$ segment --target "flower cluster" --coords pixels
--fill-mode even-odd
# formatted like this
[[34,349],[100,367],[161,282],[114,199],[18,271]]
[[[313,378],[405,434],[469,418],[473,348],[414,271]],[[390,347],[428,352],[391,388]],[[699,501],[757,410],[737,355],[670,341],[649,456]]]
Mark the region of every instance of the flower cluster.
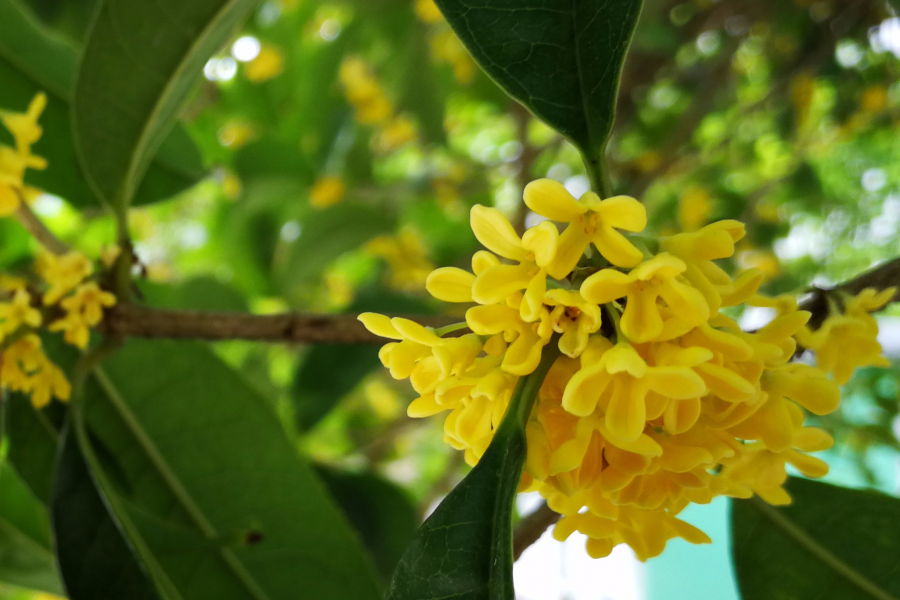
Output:
[[0,120],[15,140],[15,147],[11,147],[0,145],[0,217],[12,215],[18,209],[21,199],[29,199],[37,195],[37,191],[25,184],[24,176],[27,169],[41,170],[46,168],[47,162],[41,157],[32,154],[31,147],[41,138],[42,130],[38,124],[38,120],[47,103],[45,94],[38,94],[32,101],[25,113],[15,113],[0,111]]
[[455,80],[461,85],[466,85],[472,82],[475,72],[475,64],[470,55],[444,18],[434,0],[416,0],[415,8],[416,14],[420,21],[431,26],[431,30],[429,40],[431,56],[435,62],[449,64],[452,68]]
[[416,139],[418,135],[415,125],[407,116],[395,114],[395,110],[385,91],[364,61],[357,57],[349,57],[341,64],[340,77],[347,99],[353,105],[357,122],[364,125],[372,125],[379,129],[374,141],[375,148],[382,152],[389,152],[397,149]]
[[367,243],[365,248],[369,254],[384,259],[390,270],[390,286],[396,289],[414,292],[424,289],[427,277],[434,268],[428,257],[427,251],[418,232],[414,229],[407,227],[400,230],[399,234],[390,236],[386,235],[374,238]]
[[[560,352],[544,381],[526,426],[528,453],[521,489],[539,492],[562,517],[554,533],[561,540],[577,530],[587,535],[590,556],[606,557],[617,544],[627,543],[642,561],[661,553],[669,539],[680,537],[697,544],[710,541],[705,534],[677,517],[689,503],[707,503],[719,495],[746,498],[755,494],[775,505],[791,501],[783,487],[788,463],[806,476],[821,477],[828,465],[807,453],[828,449],[833,441],[825,431],[804,424],[808,413],[823,415],[837,409],[840,395],[837,383],[857,365],[881,363],[871,313],[893,296],[865,291],[815,333],[805,328],[810,315],[789,298],[768,298],[756,293],[763,277],[752,269],[733,278],[714,261],[731,257],[745,229],[738,221],[720,221],[694,231],[642,243],[628,235],[646,228],[646,209],[633,198],[620,196],[603,199],[589,191],[576,201],[560,183],[540,179],[526,186],[524,200],[530,209],[546,219],[519,236],[499,210],[474,206],[470,226],[486,250],[474,254],[471,271],[444,267],[429,274],[426,287],[434,297],[448,302],[473,303],[460,327],[473,333],[451,338],[408,320],[367,313],[359,317],[373,333],[394,340],[383,347],[379,356],[394,378],[408,378],[419,397],[409,405],[409,416],[423,417],[449,411],[444,424],[445,440],[474,464],[481,457],[504,415],[519,377],[531,374],[552,342]],[[777,316],[762,329],[745,333],[729,315],[740,304],[776,308]],[[801,338],[818,353],[819,367],[792,361]],[[853,358],[833,351],[834,342],[850,335],[860,350]]]
[[66,342],[81,349],[87,348],[91,328],[97,326],[103,318],[103,309],[115,305],[115,296],[99,288],[96,282],[88,280],[93,270],[91,262],[82,254],[74,252],[59,256],[44,252],[37,259],[35,269],[43,284],[43,293],[36,292],[24,279],[5,278],[0,285],[0,387],[28,394],[37,408],[46,405],[52,397],[67,401],[70,394],[70,386],[61,370],[45,356],[38,333],[41,326],[48,322],[47,329],[53,332],[62,332]]

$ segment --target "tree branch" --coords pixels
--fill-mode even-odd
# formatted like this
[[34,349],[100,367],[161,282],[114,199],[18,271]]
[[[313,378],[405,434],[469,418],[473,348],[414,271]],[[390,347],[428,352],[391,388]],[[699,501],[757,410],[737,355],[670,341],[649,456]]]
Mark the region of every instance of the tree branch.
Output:
[[16,218],[32,237],[39,241],[46,250],[54,254],[64,254],[69,251],[67,245],[57,238],[34,213],[28,205],[23,197],[19,194],[19,206],[15,214]]
[[522,519],[516,527],[513,536],[513,557],[514,561],[518,559],[525,550],[539,539],[549,527],[557,522],[561,518],[560,514],[555,512],[544,502],[537,510]]
[[[128,337],[221,340],[231,340],[235,339],[291,343],[377,344],[386,341],[371,333],[357,320],[356,315],[316,315],[297,313],[290,313],[274,315],[258,315],[238,313],[168,310],[156,309],[126,304],[120,304],[107,311],[101,326],[104,333],[111,337]],[[413,320],[429,326],[438,327],[461,321],[458,317],[436,316],[413,316]]]

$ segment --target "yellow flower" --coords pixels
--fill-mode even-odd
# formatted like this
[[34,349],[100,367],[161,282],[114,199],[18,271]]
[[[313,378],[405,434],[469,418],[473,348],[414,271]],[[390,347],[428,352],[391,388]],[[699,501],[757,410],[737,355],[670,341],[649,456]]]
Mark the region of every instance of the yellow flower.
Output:
[[472,294],[475,301],[482,304],[492,304],[504,301],[514,293],[525,290],[520,310],[523,319],[529,322],[536,321],[539,317],[546,290],[548,268],[552,263],[556,254],[558,234],[555,225],[546,221],[526,231],[521,239],[504,215],[497,209],[476,205],[471,210],[471,226],[476,237],[482,245],[495,254],[519,263],[515,265],[497,264],[489,267],[478,274],[473,285]]
[[420,236],[414,229],[404,228],[395,236],[379,236],[369,241],[366,245],[366,251],[372,255],[381,257],[388,263],[391,273],[390,281],[392,286],[397,289],[412,291],[421,290],[425,285],[427,278],[434,268],[433,264],[428,260],[426,248],[423,244]]
[[647,413],[645,399],[650,390],[674,399],[686,399],[699,397],[707,393],[705,382],[690,367],[711,358],[711,353],[683,351],[672,357],[671,363],[659,366],[649,366],[631,345],[622,342],[612,347],[604,338],[596,338],[598,342],[593,350],[582,355],[582,368],[572,378],[566,388],[562,400],[562,406],[569,412],[577,416],[590,416],[599,405],[605,416],[605,425],[613,443],[618,439],[625,443],[636,441],[644,431]]
[[466,320],[472,331],[477,334],[490,336],[504,334],[510,344],[504,355],[501,368],[511,374],[521,376],[528,375],[536,369],[540,360],[542,348],[550,341],[553,331],[547,311],[543,309],[538,322],[527,322],[522,319],[520,311],[513,307],[501,304],[494,304],[486,306],[477,306],[469,309],[466,314]]
[[24,288],[17,289],[10,302],[0,302],[0,343],[8,335],[13,333],[22,325],[35,329],[42,324],[41,312],[31,306],[31,296]]
[[11,390],[30,394],[33,405],[38,408],[47,404],[53,396],[64,401],[70,397],[71,388],[62,371],[49,360],[42,351],[40,338],[34,334],[28,334],[16,341],[0,355],[0,386]]
[[559,343],[559,347],[562,353],[573,358],[580,356],[588,344],[589,334],[596,332],[601,327],[602,311],[598,306],[584,300],[579,292],[560,289],[553,289],[545,293],[544,303],[553,308],[550,314],[550,318],[554,331],[562,334]]
[[548,271],[551,276],[558,279],[566,276],[576,265],[587,245],[592,241],[602,256],[615,266],[632,267],[640,263],[643,257],[642,253],[616,229],[632,232],[642,232],[647,222],[646,208],[635,199],[625,196],[618,196],[602,200],[593,192],[586,192],[578,201],[559,183],[549,179],[542,179],[527,184],[524,193],[525,204],[534,212],[551,220],[571,223],[559,238],[559,249],[555,260]]
[[30,146],[39,140],[42,134],[42,130],[37,121],[47,104],[46,94],[40,93],[34,97],[25,113],[0,113],[0,118],[5,126],[15,138],[18,152],[24,156],[30,154]]
[[340,202],[344,197],[346,190],[346,186],[341,178],[334,176],[325,176],[319,178],[314,184],[309,193],[309,200],[311,205],[316,208],[326,208]]
[[436,23],[443,20],[443,15],[433,0],[416,0],[415,5],[415,11],[417,16],[422,22],[429,23]]
[[712,200],[708,191],[703,188],[692,187],[685,191],[680,197],[678,207],[678,217],[681,227],[686,231],[694,231],[706,224],[712,212],[713,208]]
[[673,317],[688,325],[697,326],[709,319],[710,313],[707,303],[702,294],[681,278],[687,267],[683,261],[669,254],[662,253],[640,265],[627,274],[611,269],[605,269],[588,277],[581,286],[581,292],[585,299],[598,304],[605,304],[624,297],[628,300],[621,321],[622,333],[631,341],[640,343],[657,339],[664,331],[664,320],[657,301],[661,298],[665,302]]
[[379,151],[386,153],[400,148],[416,139],[418,134],[416,127],[412,121],[406,116],[398,116],[389,122],[379,133],[375,141],[376,146]]
[[45,305],[51,305],[56,303],[64,296],[81,284],[83,280],[92,273],[93,267],[90,261],[81,253],[74,251],[58,256],[45,251],[38,256],[35,267],[37,272],[51,288],[44,294],[43,301]]
[[383,125],[390,121],[393,114],[393,106],[363,60],[357,57],[349,57],[342,62],[340,70],[340,76],[347,98],[356,110],[356,119],[360,124],[377,125]]
[[80,285],[72,295],[63,299],[60,304],[66,312],[65,317],[50,324],[49,331],[63,331],[66,342],[82,349],[86,348],[89,340],[89,329],[99,324],[103,317],[103,309],[114,306],[117,300],[114,295],[99,288],[95,282]]
[[259,83],[273,78],[279,75],[283,72],[285,59],[282,51],[270,45],[264,44],[260,49],[259,54],[244,66],[244,74],[248,80],[255,83]]

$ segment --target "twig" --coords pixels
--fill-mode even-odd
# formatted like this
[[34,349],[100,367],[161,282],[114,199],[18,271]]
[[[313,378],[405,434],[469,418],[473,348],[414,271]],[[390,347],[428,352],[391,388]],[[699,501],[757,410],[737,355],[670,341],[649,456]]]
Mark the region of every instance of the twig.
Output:
[[537,510],[522,519],[516,527],[513,536],[513,559],[517,560],[526,549],[537,541],[551,525],[555,524],[561,517],[561,514],[555,512],[544,502]]
[[23,227],[50,252],[54,254],[65,254],[69,250],[67,245],[57,238],[34,213],[20,194],[19,199],[19,207],[15,214],[16,218]]
[[[355,315],[315,315],[296,313],[272,315],[257,315],[240,313],[164,310],[121,304],[107,311],[102,327],[105,334],[112,337],[170,338],[175,339],[229,340],[236,339],[291,343],[329,343],[344,344],[385,343],[384,339],[369,332],[357,319]],[[433,317],[410,317],[429,326],[440,327],[459,321],[459,318],[443,316]]]
[[[900,256],[882,264],[852,279],[827,290],[815,288],[810,296],[799,305],[800,309],[812,312],[809,324],[813,329],[817,329],[828,315],[829,311],[827,296],[829,292],[836,291],[845,292],[852,295],[858,295],[863,289],[872,288],[879,291],[892,287],[900,288]],[[897,301],[899,296],[896,292],[894,298],[890,301]]]

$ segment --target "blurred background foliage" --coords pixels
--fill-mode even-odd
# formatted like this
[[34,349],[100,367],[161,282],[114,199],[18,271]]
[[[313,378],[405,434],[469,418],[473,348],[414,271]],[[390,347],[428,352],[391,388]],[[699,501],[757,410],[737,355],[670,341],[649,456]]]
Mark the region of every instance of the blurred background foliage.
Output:
[[[577,194],[589,187],[576,149],[505,96],[476,66],[429,0],[264,0],[231,42],[209,61],[148,181],[155,181],[131,216],[132,234],[143,271],[142,296],[152,306],[205,310],[343,312],[377,311],[413,315],[454,311],[424,294],[424,276],[435,266],[467,264],[478,245],[468,227],[468,210],[475,203],[499,206],[521,229],[530,218],[520,200],[523,185],[538,176],[558,179]],[[900,254],[900,21],[881,0],[648,0],[625,69],[610,157],[615,190],[644,200],[651,218],[650,234],[663,234],[724,218],[740,218],[749,228],[732,268],[758,267],[767,275],[766,292],[777,293],[833,284]],[[404,410],[413,393],[378,368],[377,348],[340,346],[286,347],[234,341],[213,347],[271,402],[298,446],[318,463],[325,481],[365,540],[388,545],[374,550],[382,573],[389,573],[422,514],[461,479],[467,467],[443,442],[439,420],[407,420]],[[46,192],[33,208],[60,237],[94,258],[115,241],[114,222],[92,199],[72,167],[65,93],[96,2],[79,0],[4,0],[4,11],[19,10],[43,41],[33,70],[14,61],[12,36],[2,41],[14,21],[0,18],[1,107],[21,111],[36,88],[28,73],[42,73],[51,96],[42,143],[58,181],[35,180]],[[863,370],[848,384],[842,409],[822,423],[836,434],[837,476],[897,492],[889,467],[897,458],[898,381],[895,368]],[[13,220],[0,220],[0,271],[15,271],[32,252],[31,239]],[[888,340],[900,330],[888,315],[881,324]],[[0,597],[47,599],[4,589]],[[900,344],[886,341],[886,351],[900,357]]]

